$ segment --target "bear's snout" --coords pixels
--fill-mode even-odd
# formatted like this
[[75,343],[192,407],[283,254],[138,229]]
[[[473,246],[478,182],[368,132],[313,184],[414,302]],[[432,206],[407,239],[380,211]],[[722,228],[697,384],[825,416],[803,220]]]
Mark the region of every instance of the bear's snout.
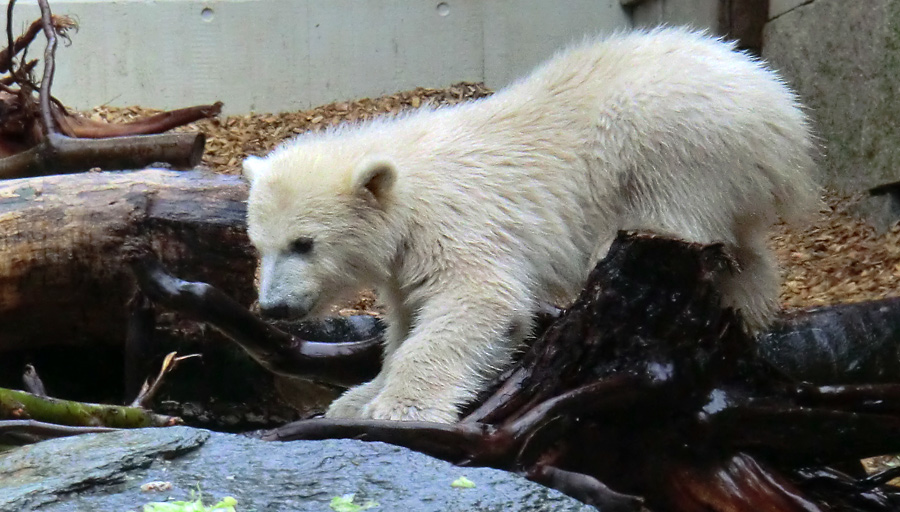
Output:
[[282,303],[272,305],[260,306],[260,310],[263,317],[275,320],[282,320],[297,317],[306,316],[303,312],[297,313],[289,305]]

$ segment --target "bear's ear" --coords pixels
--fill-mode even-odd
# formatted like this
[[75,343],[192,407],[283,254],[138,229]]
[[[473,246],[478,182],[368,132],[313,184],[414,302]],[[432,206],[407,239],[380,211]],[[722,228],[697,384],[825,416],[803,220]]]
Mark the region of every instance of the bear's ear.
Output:
[[353,189],[356,193],[374,196],[375,200],[380,203],[384,201],[394,184],[396,179],[396,167],[392,161],[382,158],[372,158],[362,161],[354,170],[352,183]]
[[248,156],[243,161],[243,176],[251,184],[268,168],[268,164],[265,158],[254,156]]

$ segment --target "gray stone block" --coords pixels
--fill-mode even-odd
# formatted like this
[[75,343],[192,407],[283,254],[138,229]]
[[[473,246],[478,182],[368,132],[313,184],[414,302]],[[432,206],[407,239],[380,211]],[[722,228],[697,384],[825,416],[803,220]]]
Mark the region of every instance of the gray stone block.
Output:
[[860,192],[884,183],[900,180],[900,93],[900,0],[817,0],[795,7],[766,24],[764,56],[798,92],[808,106],[824,148],[821,168],[822,182],[845,192]]

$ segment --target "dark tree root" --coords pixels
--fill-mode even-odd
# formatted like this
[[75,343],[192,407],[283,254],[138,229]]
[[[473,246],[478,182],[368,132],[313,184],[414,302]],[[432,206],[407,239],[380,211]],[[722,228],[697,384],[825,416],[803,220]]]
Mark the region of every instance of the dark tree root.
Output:
[[339,438],[349,438],[367,441],[388,443],[402,446],[462,465],[472,465],[470,457],[475,453],[482,459],[491,458],[488,447],[492,441],[500,438],[492,427],[480,424],[440,424],[424,422],[396,422],[381,420],[340,420],[319,418],[306,421],[291,423],[267,433],[262,438],[269,441],[316,440]]
[[758,337],[761,355],[790,375],[798,379],[819,384],[853,384],[898,383],[900,377],[900,297],[847,304],[800,309],[787,312],[780,316],[767,332]]
[[[267,433],[269,440],[346,438],[393,443],[462,465],[494,467],[525,475],[606,510],[739,511],[900,511],[900,495],[881,478],[857,480],[836,470],[864,457],[900,451],[900,379],[887,382],[898,341],[890,337],[892,321],[900,324],[900,306],[876,302],[877,314],[866,309],[839,307],[785,317],[773,332],[752,340],[746,333],[736,312],[722,307],[714,284],[717,273],[731,271],[729,258],[720,245],[704,246],[659,237],[622,233],[593,273],[579,299],[546,329],[525,354],[456,425],[404,422],[312,420],[290,424]],[[339,344],[307,342],[269,326],[207,284],[184,282],[166,273],[154,258],[138,257],[133,265],[143,292],[155,302],[216,326],[270,370],[350,384],[377,373],[380,349],[377,339]],[[867,354],[865,362],[876,377],[867,382],[855,369],[860,360],[851,356],[853,340],[869,340],[879,348]],[[839,340],[847,357],[825,358]],[[872,319],[878,332],[867,331],[862,317]],[[790,351],[772,349],[780,340],[788,340]],[[819,333],[823,326],[836,329],[839,334]],[[805,377],[816,374],[824,377],[821,383]]]
[[799,466],[816,463],[835,463],[893,453],[900,453],[900,415],[863,414],[849,411],[800,407],[788,405],[780,407],[756,407],[752,406],[730,408],[721,412],[710,423],[709,428],[724,443],[786,464]]
[[829,510],[804,495],[795,484],[754,457],[743,453],[737,453],[721,463],[707,467],[680,466],[674,469],[666,476],[664,486],[667,492],[679,506],[678,510],[702,511],[711,510],[722,510],[747,512],[766,511],[803,511],[808,512]]
[[[493,467],[522,474],[606,510],[637,510],[643,506],[656,510],[691,511],[884,511],[900,509],[900,495],[881,480],[855,480],[829,467],[870,456],[900,451],[900,385],[865,383],[847,386],[817,386],[796,381],[759,354],[734,311],[722,308],[713,285],[716,272],[728,271],[728,258],[719,246],[701,246],[657,237],[621,234],[575,304],[539,338],[493,392],[456,425],[362,421],[311,420],[287,425],[268,433],[267,440],[347,438],[396,443],[458,464]],[[823,480],[841,485],[823,486]]]
[[184,281],[169,274],[155,258],[146,253],[133,259],[132,266],[142,291],[152,301],[178,311],[195,320],[208,323],[233,340],[266,369],[279,375],[298,376],[343,386],[351,385],[374,377],[380,369],[381,339],[377,338],[351,342],[329,343],[303,340],[278,329],[260,320],[245,308],[222,292],[205,283]]
[[619,493],[611,489],[595,478],[584,474],[564,470],[548,465],[536,465],[525,475],[531,480],[558,490],[587,504],[592,505],[604,512],[638,512],[644,509],[644,500],[640,497]]

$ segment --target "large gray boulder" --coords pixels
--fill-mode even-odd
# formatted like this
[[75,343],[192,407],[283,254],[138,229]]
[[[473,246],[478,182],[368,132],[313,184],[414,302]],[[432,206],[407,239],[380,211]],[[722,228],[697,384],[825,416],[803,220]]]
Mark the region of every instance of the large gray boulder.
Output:
[[[216,433],[184,427],[161,428],[88,435],[53,440],[0,453],[0,511],[94,512],[103,511],[140,511],[146,502],[189,499],[199,487],[208,505],[227,495],[237,499],[237,511],[304,511],[329,512],[332,498],[354,493],[356,502],[374,501],[379,504],[372,511],[460,512],[497,511],[547,511],[562,512],[595,510],[559,493],[506,472],[481,468],[463,468],[391,445],[342,440],[271,443],[236,435]],[[172,489],[164,491],[141,491],[142,484],[155,481],[171,482]],[[475,488],[454,488],[450,484],[461,475],[475,483]]]

